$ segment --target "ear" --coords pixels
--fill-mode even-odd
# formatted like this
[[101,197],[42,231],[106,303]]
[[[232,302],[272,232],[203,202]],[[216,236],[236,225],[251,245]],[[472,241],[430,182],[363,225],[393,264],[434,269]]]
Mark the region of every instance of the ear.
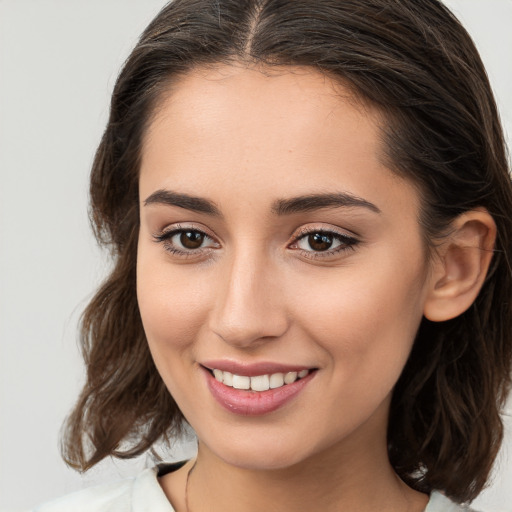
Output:
[[484,282],[492,257],[496,235],[496,225],[491,215],[483,207],[466,212],[452,221],[450,233],[443,239],[435,257],[431,271],[429,287],[424,307],[424,316],[428,319],[436,322],[448,320],[456,317],[468,309],[476,298]]

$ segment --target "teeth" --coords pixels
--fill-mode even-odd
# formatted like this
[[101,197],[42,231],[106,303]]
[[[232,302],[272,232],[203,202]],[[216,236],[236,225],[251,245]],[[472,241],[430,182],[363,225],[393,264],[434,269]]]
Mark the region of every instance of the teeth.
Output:
[[229,372],[223,372],[221,370],[221,373],[223,373],[223,377],[222,382],[226,385],[232,387],[233,385],[233,375]]
[[251,386],[251,378],[246,376],[233,375],[232,378],[232,386],[236,389],[248,390]]
[[263,391],[268,390],[270,386],[269,377],[268,375],[263,375],[259,376],[254,376],[250,378],[250,388],[255,391]]
[[284,376],[284,380],[285,384],[291,384],[297,380],[297,372],[289,372]]
[[252,377],[236,375],[226,371],[222,371],[218,369],[213,369],[213,374],[216,380],[223,383],[227,386],[242,390],[250,390],[258,392],[281,387],[285,385],[294,383],[297,380],[305,377],[309,374],[309,370],[305,369],[298,372],[279,373],[253,376]]
[[270,377],[270,388],[273,389],[280,387],[284,385],[284,374],[280,373],[275,373],[277,374],[272,374]]

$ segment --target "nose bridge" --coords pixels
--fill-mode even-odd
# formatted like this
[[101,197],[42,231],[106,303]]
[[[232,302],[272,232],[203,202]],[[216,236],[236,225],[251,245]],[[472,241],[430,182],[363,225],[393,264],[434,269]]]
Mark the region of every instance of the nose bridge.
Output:
[[265,256],[264,251],[246,249],[234,252],[233,256],[224,262],[220,287],[211,321],[211,329],[226,342],[230,344],[242,347],[252,346],[255,342],[277,337],[283,334],[287,328],[286,308],[277,290],[278,270]]

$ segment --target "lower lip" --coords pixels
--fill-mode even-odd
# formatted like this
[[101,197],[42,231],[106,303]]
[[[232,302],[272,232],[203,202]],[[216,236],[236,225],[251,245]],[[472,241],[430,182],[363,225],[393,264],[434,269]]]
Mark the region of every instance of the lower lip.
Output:
[[281,387],[260,392],[248,390],[240,390],[225,385],[215,379],[209,371],[205,370],[208,387],[213,396],[220,405],[230,412],[241,415],[250,416],[267,414],[276,410],[283,406],[299,394],[311,380],[317,372],[310,372],[307,376],[300,379],[291,384],[287,384]]

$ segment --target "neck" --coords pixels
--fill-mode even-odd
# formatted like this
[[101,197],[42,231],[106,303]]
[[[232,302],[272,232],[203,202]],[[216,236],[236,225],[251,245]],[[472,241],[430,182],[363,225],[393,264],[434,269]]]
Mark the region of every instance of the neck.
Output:
[[400,480],[391,466],[388,458],[386,432],[387,416],[387,403],[364,424],[335,444],[326,441],[325,448],[312,450],[312,454],[297,457],[297,462],[284,463],[262,468],[260,459],[259,466],[240,465],[238,457],[236,462],[220,457],[200,440],[196,460],[188,462],[182,469],[161,478],[162,488],[178,512],[222,512],[235,509],[239,512],[288,512],[292,510],[301,510],[329,512],[351,511],[366,512],[422,512],[426,507],[428,496],[413,490]]
[[260,512],[266,510],[277,512],[287,512],[291,510],[303,510],[333,512],[341,510],[411,512],[424,510],[428,497],[409,488],[398,478],[388,460],[386,440],[376,438],[364,446],[364,450],[347,449],[346,445],[333,446],[297,464],[283,468],[267,470],[250,469],[234,466],[216,456],[208,447],[200,443],[194,469],[188,480],[188,506],[184,512],[220,511],[231,510],[234,503],[239,512]]

